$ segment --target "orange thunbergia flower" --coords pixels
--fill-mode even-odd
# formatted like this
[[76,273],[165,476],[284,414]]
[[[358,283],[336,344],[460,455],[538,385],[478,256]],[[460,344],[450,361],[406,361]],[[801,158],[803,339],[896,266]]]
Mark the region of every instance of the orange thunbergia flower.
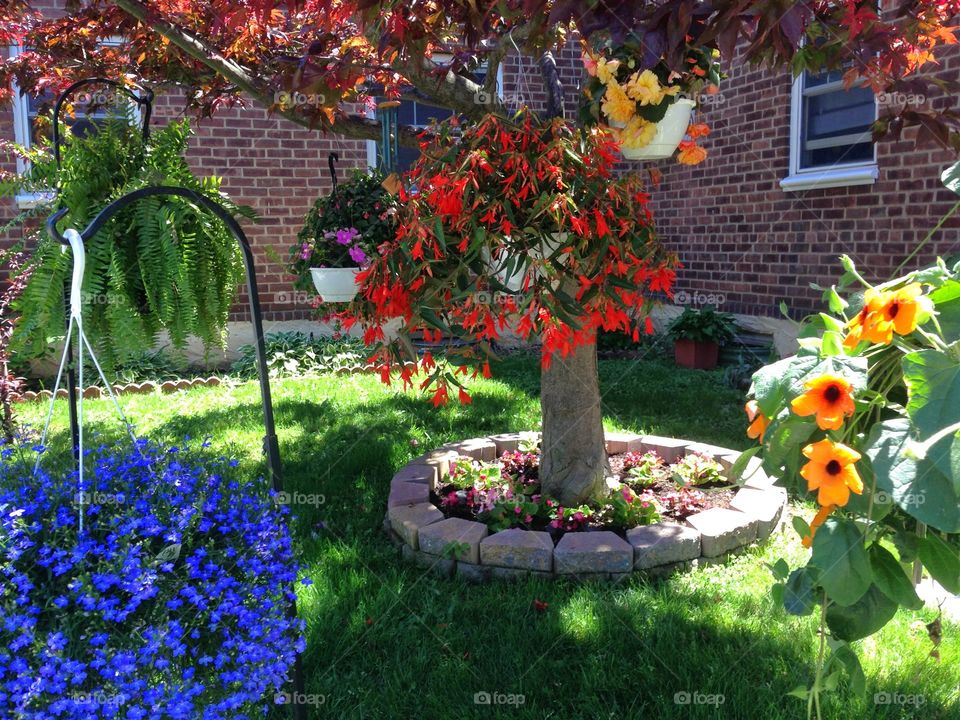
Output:
[[769,418],[761,413],[756,400],[750,400],[746,403],[745,408],[750,424],[747,430],[747,437],[755,439],[762,443],[764,434],[770,422]]
[[865,292],[863,309],[848,324],[849,333],[844,342],[845,347],[855,347],[859,342],[864,341],[880,344],[890,344],[894,333],[906,335],[914,331],[918,324],[918,312],[922,306],[922,288],[920,283],[912,283],[897,290],[891,291],[878,291],[872,288]]
[[803,453],[810,461],[801,468],[800,473],[807,481],[809,491],[818,490],[818,501],[821,506],[833,505],[842,506],[847,504],[851,491],[856,494],[863,494],[863,484],[854,465],[861,457],[860,453],[842,444],[825,439],[803,447]]
[[810,524],[810,535],[802,538],[802,545],[806,548],[812,547],[811,546],[817,530],[824,522],[831,513],[836,509],[836,505],[825,505],[819,510]]
[[703,148],[699,146],[693,141],[681,141],[679,145],[678,161],[682,164],[689,165],[695,165],[700,163],[707,158],[707,151]]
[[816,415],[816,421],[819,428],[825,430],[837,429],[841,427],[845,416],[851,416],[855,409],[852,393],[852,385],[840,375],[824,374],[804,384],[808,391],[791,401],[793,412],[800,416]]
[[923,293],[920,283],[911,283],[898,290],[889,293],[883,309],[883,318],[891,324],[894,332],[901,335],[908,335],[917,328],[917,316],[920,305],[918,300]]

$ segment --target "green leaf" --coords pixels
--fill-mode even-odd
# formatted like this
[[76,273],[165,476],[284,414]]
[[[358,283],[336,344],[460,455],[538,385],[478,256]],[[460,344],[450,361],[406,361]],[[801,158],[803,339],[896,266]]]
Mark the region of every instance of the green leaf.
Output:
[[960,160],[943,171],[941,175],[941,180],[944,186],[956,194],[960,195]]
[[930,459],[917,461],[904,455],[909,437],[909,421],[905,418],[886,421],[873,427],[866,449],[876,480],[877,489],[888,493],[902,510],[912,517],[935,529],[950,533],[960,532],[960,498],[951,479],[944,475]]
[[[826,298],[830,311],[837,314],[842,313],[846,308],[848,304],[839,294],[836,289],[836,286],[831,286],[825,293]],[[832,317],[831,320],[835,320]]]
[[750,459],[758,453],[762,448],[759,444],[740,453],[737,459],[733,464],[727,476],[729,481],[737,483],[742,479]]
[[829,330],[823,333],[821,348],[821,353],[825,356],[831,356],[844,355],[845,352],[843,346],[844,336],[838,332]]
[[801,538],[809,536],[811,534],[811,530],[806,520],[798,515],[794,515],[791,520],[793,527]]
[[803,616],[811,614],[816,604],[814,593],[814,584],[810,570],[805,567],[792,571],[785,585],[783,599],[783,605],[787,613],[794,615]]
[[887,550],[875,542],[868,551],[874,582],[879,589],[890,599],[900,605],[914,610],[922,607],[923,603],[917,594],[910,579],[897,559]]
[[825,329],[837,332],[843,334],[845,331],[845,326],[841,321],[831,315],[824,313],[820,313],[819,317],[822,322]]
[[810,356],[800,357],[794,356],[763,367],[754,374],[751,392],[756,399],[761,412],[768,417],[774,417],[785,402],[784,391],[792,381],[803,376],[817,364],[817,358]]
[[823,680],[823,689],[827,691],[835,691],[839,685],[841,674],[839,670],[837,670],[826,676]]
[[812,546],[811,564],[820,570],[819,583],[834,602],[842,606],[854,605],[870,587],[872,575],[869,560],[863,544],[862,534],[854,522],[840,518],[829,518],[815,535]]
[[[931,349],[908,354],[902,359],[903,372],[908,391],[907,411],[922,440],[932,436],[942,429],[960,422],[960,365],[941,351]],[[960,494],[960,476],[952,473],[949,448],[950,439],[946,438],[933,446],[938,449],[927,454],[945,476],[952,477],[955,493]]]
[[911,564],[916,560],[920,542],[920,539],[914,531],[901,528],[897,530],[892,539],[900,558],[900,563]]
[[889,622],[895,614],[898,606],[875,586],[871,585],[857,602],[846,607],[835,604],[829,605],[826,611],[826,622],[835,638],[849,642],[864,638],[876,632]]
[[809,691],[806,686],[801,685],[788,692],[787,695],[798,698],[805,701],[809,696]]
[[774,603],[774,605],[778,607],[784,605],[785,587],[784,583],[778,583],[773,584],[771,588],[771,593]]
[[960,556],[956,547],[950,545],[935,534],[929,534],[919,542],[918,557],[932,577],[949,592],[955,594],[960,593]]
[[790,570],[788,564],[784,559],[780,558],[770,568],[774,578],[780,581],[784,581],[788,578]]
[[846,668],[850,681],[850,691],[855,695],[861,698],[865,696],[866,690],[866,686],[865,675],[858,657],[846,642],[841,642],[831,639],[830,641],[833,657]]

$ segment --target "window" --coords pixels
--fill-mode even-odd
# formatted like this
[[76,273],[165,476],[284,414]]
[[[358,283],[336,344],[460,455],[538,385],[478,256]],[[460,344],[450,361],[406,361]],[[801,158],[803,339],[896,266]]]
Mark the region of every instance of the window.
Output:
[[[52,136],[52,109],[58,97],[52,93],[46,92],[38,96],[22,95],[14,83],[13,90],[13,110],[15,141],[28,149],[42,140],[49,140]],[[62,111],[61,118],[62,133],[69,132],[80,136],[95,131],[98,123],[112,116],[117,116],[120,111],[111,108],[109,104],[97,104],[92,111],[85,110],[84,92],[94,100],[93,93],[103,93],[105,97],[112,97],[112,91],[104,86],[91,84],[78,90],[73,103],[75,113],[71,116]],[[50,193],[41,193],[17,195],[16,200],[21,207],[30,207],[49,199]],[[125,101],[121,112],[128,114],[135,121],[140,121],[139,108],[131,101],[128,107]],[[17,158],[17,172],[25,172],[27,165],[22,158]],[[11,58],[21,52],[21,48],[15,46],[10,48]],[[108,41],[110,45],[119,44],[121,39]]]
[[[398,124],[420,129],[427,127],[434,120],[441,121],[447,119],[453,114],[450,109],[410,100],[403,100],[397,110]],[[419,157],[419,150],[400,146],[398,156],[397,170],[402,173],[408,170],[415,164]],[[378,141],[368,141],[367,148],[369,167],[375,167],[379,164],[380,150]],[[474,79],[482,85],[485,81],[486,75],[486,64],[479,67],[474,73]],[[452,58],[435,53],[433,57],[436,63],[447,62]],[[498,71],[497,86],[497,91],[500,91],[502,80],[502,69]],[[370,111],[370,117],[377,118],[376,110]]]
[[870,129],[877,116],[876,101],[871,89],[862,85],[844,89],[841,70],[818,74],[804,73],[794,81],[792,96],[791,124],[790,175],[779,183],[783,189],[791,191],[868,184],[872,184],[878,176],[874,147]]

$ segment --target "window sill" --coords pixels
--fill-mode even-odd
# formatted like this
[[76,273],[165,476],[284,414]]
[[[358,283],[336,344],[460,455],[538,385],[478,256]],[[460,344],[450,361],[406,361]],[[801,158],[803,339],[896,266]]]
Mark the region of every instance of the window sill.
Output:
[[870,165],[814,171],[807,171],[791,175],[780,181],[780,187],[787,192],[793,192],[809,190],[874,184],[880,175],[876,164]]

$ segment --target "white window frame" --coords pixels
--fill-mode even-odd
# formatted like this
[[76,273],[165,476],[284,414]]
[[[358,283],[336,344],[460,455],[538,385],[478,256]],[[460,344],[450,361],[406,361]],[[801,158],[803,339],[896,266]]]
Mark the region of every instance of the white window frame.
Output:
[[[378,142],[374,140],[366,140],[367,160],[367,164],[370,169],[376,169],[379,159],[377,148]],[[496,92],[497,96],[502,98],[503,78],[503,64],[498,65],[497,74]],[[433,56],[434,61],[440,64],[449,62],[453,59],[453,55],[442,53],[434,53]],[[376,107],[368,104],[365,115],[369,118],[376,119]],[[427,125],[412,126],[414,129],[421,130],[427,127]],[[488,64],[485,62],[478,65],[478,71]]]
[[[29,102],[21,93],[15,79],[12,84],[12,91],[13,95],[12,104],[15,143],[24,147],[32,147],[32,128],[29,115]],[[49,201],[53,198],[54,190],[29,193],[18,193],[14,199],[20,209],[29,209]],[[134,111],[133,117],[138,124],[142,126],[143,118],[139,105],[131,99],[130,103]],[[19,156],[16,158],[18,175],[24,173],[28,168],[29,163]],[[11,45],[8,49],[8,57],[12,59],[24,51],[21,45]],[[122,37],[116,36],[108,39],[102,43],[109,46],[120,45],[123,41]]]
[[[805,82],[808,72],[804,71],[793,81],[791,90],[789,175],[780,181],[780,187],[787,192],[866,185],[873,185],[879,176],[875,142],[873,148],[873,156],[871,160],[836,164],[829,166],[801,169],[800,164],[802,149],[803,117],[803,105],[804,97],[812,93],[805,93]],[[832,82],[817,86],[815,94],[834,92],[843,88],[843,80]],[[863,136],[850,136],[853,142]]]

